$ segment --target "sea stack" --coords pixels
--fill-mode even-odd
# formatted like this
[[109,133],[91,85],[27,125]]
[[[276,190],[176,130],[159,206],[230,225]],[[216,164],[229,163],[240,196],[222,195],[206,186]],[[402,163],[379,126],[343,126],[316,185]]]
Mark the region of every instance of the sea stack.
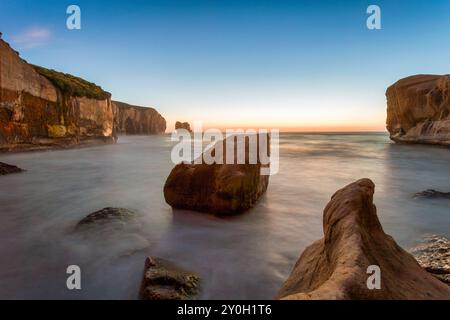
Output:
[[176,131],[178,129],[184,129],[190,132],[192,132],[192,130],[189,123],[187,122],[182,122],[178,121],[175,123],[175,127]]
[[[324,238],[307,247],[296,264],[291,274],[276,296],[281,299],[298,300],[359,299],[450,299],[450,287],[440,281],[424,270],[412,256],[396,244],[393,238],[385,234],[378,219],[373,199],[375,187],[372,181],[368,179],[363,179],[351,184],[336,192],[324,211],[323,220]],[[379,268],[380,281],[379,288],[369,286],[368,282],[373,284],[369,278],[376,268]]]
[[[199,164],[194,163],[180,163],[174,167],[167,179],[164,188],[164,195],[166,202],[174,208],[198,211],[219,215],[231,215],[243,212],[253,207],[266,190],[269,182],[269,174],[261,174],[263,168],[268,169],[269,164],[263,164],[259,156],[261,139],[257,139],[258,146],[257,150],[258,154],[256,163],[252,164],[248,161],[250,153],[249,142],[248,136],[245,140],[245,164],[237,164],[237,156],[240,152],[235,149],[234,156],[234,164],[226,164],[226,152],[223,153],[223,164],[216,163],[210,164],[205,163],[203,153]],[[231,138],[236,142],[236,136],[231,136],[215,145],[222,144],[225,151],[227,142]],[[270,154],[270,141],[267,137],[265,150]]]
[[387,101],[387,128],[393,141],[407,143],[418,143],[450,146],[450,75],[414,75],[400,80],[388,88],[386,93]]

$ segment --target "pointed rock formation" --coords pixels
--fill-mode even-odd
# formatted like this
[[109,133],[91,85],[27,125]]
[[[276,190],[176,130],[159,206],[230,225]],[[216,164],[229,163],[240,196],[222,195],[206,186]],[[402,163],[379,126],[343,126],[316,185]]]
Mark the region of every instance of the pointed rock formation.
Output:
[[[363,179],[349,185],[335,193],[325,209],[323,218],[324,238],[314,243],[305,250],[296,264],[291,274],[278,293],[277,298],[298,300],[309,299],[450,299],[450,287],[438,280],[420,267],[415,258],[397,245],[393,238],[385,234],[378,219],[373,199],[375,185],[368,179]],[[366,274],[368,267],[374,265],[379,266],[381,273],[381,289],[368,289],[367,282],[370,274]]]
[[387,128],[390,133],[391,139],[397,142],[433,144],[446,145],[450,146],[450,75],[414,75],[400,80],[388,88],[386,92],[387,102]]

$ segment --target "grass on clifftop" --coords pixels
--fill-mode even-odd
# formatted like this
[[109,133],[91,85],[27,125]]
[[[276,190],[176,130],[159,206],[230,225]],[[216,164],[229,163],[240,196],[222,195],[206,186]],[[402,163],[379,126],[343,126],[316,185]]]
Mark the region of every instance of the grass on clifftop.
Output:
[[78,77],[42,67],[33,65],[34,69],[40,74],[45,77],[57,87],[63,94],[68,96],[85,97],[94,99],[103,100],[111,97],[110,93],[105,91],[99,86],[95,84]]

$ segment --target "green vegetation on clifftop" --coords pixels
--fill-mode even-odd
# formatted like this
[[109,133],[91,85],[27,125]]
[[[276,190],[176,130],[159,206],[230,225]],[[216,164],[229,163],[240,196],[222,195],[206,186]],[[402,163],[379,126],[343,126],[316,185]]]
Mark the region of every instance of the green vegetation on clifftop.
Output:
[[78,77],[42,67],[33,65],[34,69],[40,74],[45,77],[50,81],[61,91],[63,95],[69,96],[84,97],[101,100],[103,100],[111,97],[110,93],[105,91],[99,86],[95,84]]

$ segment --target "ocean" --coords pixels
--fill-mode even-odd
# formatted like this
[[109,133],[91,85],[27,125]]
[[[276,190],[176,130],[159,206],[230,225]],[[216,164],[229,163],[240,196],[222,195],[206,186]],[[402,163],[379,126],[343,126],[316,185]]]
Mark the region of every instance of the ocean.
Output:
[[[376,183],[375,202],[383,228],[405,249],[412,247],[428,234],[450,235],[449,200],[413,198],[416,193],[430,188],[450,192],[450,149],[433,146],[393,144],[386,133],[285,133],[280,135],[280,166],[278,174],[271,176],[267,192],[253,210],[237,216],[224,218],[194,212],[174,210],[164,202],[163,185],[174,164],[169,160],[173,143],[168,136],[121,136],[118,144],[78,149],[0,155],[0,161],[16,165],[27,170],[23,173],[0,177],[0,299],[137,299],[145,258],[150,255],[168,259],[187,269],[198,273],[202,279],[199,299],[271,299],[287,277],[304,248],[322,236],[322,216],[324,207],[337,190],[358,179],[368,177]],[[137,217],[127,222],[115,221],[78,230],[74,227],[85,216],[104,207],[121,207],[136,211]],[[77,264],[81,269],[81,290],[70,291],[66,287],[66,267]]]

